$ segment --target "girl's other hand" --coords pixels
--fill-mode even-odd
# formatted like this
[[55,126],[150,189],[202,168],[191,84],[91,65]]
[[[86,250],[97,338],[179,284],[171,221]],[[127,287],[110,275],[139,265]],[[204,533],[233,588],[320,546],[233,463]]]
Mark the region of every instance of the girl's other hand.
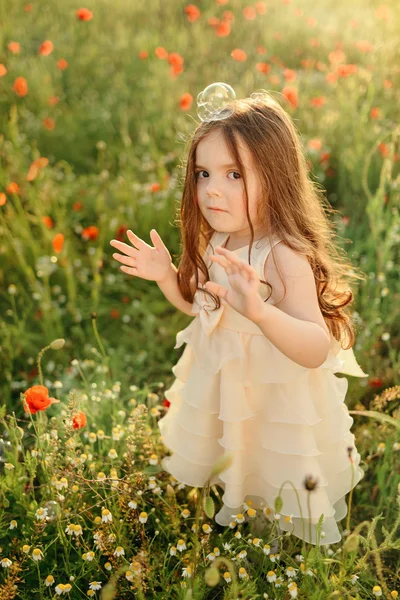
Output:
[[167,277],[172,261],[171,255],[157,232],[153,229],[150,234],[154,247],[149,245],[137,236],[130,230],[126,232],[129,240],[133,246],[114,239],[109,244],[125,254],[114,253],[112,257],[125,265],[120,267],[123,272],[148,280],[158,282]]

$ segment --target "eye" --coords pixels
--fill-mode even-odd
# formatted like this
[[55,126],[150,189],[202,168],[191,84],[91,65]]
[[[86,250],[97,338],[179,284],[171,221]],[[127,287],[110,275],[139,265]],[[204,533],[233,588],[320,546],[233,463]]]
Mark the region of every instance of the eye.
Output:
[[[196,180],[197,178],[198,180],[200,173],[207,173],[207,171],[203,170],[198,170],[200,171],[196,171],[195,176]],[[234,171],[230,171],[229,174],[234,173],[240,176],[238,177],[241,178],[241,176],[239,172]],[[200,179],[203,179],[203,177],[200,177]],[[233,178],[236,180],[239,178]]]

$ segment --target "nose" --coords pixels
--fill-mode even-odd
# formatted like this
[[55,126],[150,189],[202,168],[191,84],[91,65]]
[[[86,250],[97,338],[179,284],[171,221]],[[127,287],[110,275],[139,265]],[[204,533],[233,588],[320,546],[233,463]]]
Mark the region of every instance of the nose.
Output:
[[220,195],[220,193],[214,188],[216,187],[211,186],[207,186],[206,193],[207,196],[210,197],[214,196],[219,197]]

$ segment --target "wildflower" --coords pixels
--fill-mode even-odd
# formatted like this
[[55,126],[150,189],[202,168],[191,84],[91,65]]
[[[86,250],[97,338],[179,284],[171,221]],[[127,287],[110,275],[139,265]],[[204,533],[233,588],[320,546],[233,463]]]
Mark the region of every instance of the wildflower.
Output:
[[55,588],[55,591],[58,595],[65,594],[69,593],[72,588],[73,587],[69,584],[63,584],[59,583]]
[[128,503],[128,507],[130,507],[132,509],[136,509],[137,507],[137,502],[133,501],[131,501]]
[[87,591],[87,595],[90,597],[94,597],[96,594],[96,592],[90,589]]
[[132,571],[128,570],[127,570],[125,574],[126,579],[129,581],[133,581],[134,577],[134,575]]
[[296,582],[290,582],[292,583],[288,584],[288,590],[292,598],[296,598],[298,594],[298,591]]
[[247,579],[249,577],[247,572],[245,568],[244,567],[240,567],[239,572],[239,577],[242,579]]
[[229,572],[224,572],[223,577],[226,582],[229,583],[232,581],[231,578],[231,576]]
[[48,575],[45,580],[45,585],[48,587],[54,584],[55,582],[55,580],[53,576],[52,575]]
[[106,476],[104,472],[98,472],[97,475],[97,480],[100,481],[104,481],[106,478]]
[[118,455],[115,449],[113,448],[109,450],[108,456],[109,458],[114,459],[118,458]]
[[12,565],[12,561],[11,560],[7,558],[3,558],[2,560],[1,558],[1,565],[3,568],[7,568],[11,566]]
[[187,578],[191,577],[192,573],[192,569],[190,565],[189,566],[182,568],[182,577],[187,577]]
[[241,539],[242,535],[241,535],[240,531],[237,531],[234,535],[234,537],[238,538],[236,539]]
[[104,565],[105,568],[109,571],[113,570],[112,569],[112,566],[110,562],[106,562]]
[[66,527],[65,532],[69,534],[67,535],[74,535],[77,537],[83,534],[83,531],[81,526],[77,524],[71,524]]
[[372,593],[376,596],[382,596],[382,592],[381,587],[376,585],[376,586],[373,587]]
[[243,515],[243,514],[240,513],[236,515],[231,515],[237,523],[243,523],[245,519]]
[[190,515],[190,511],[187,509],[185,509],[181,512],[181,516],[185,519],[187,519]]
[[89,588],[92,590],[97,590],[101,589],[102,585],[101,582],[96,581],[92,581],[94,582],[89,583]]
[[87,21],[91,20],[93,18],[93,14],[89,9],[83,8],[81,8],[76,11],[76,16],[78,20]]
[[9,529],[13,529],[17,527],[17,521],[15,520],[11,520],[9,527]]
[[255,546],[260,547],[261,540],[259,538],[255,538],[252,540],[252,544]]
[[247,512],[247,513],[250,518],[254,518],[256,515],[256,510],[252,508],[249,508]]
[[22,550],[24,553],[28,553],[30,549],[30,545],[25,544],[24,546],[23,544]]
[[97,432],[97,436],[99,440],[103,440],[105,436],[105,434],[103,430],[99,429]]
[[180,539],[177,544],[177,550],[181,552],[187,548],[186,544],[185,544],[184,540]]
[[45,40],[40,46],[38,50],[38,53],[43,56],[47,56],[51,54],[52,53],[54,48],[53,43],[49,40]]
[[171,546],[170,551],[170,555],[172,556],[176,556],[177,552],[177,548],[175,546]]
[[123,548],[124,547],[118,546],[114,552],[114,556],[120,556],[125,555],[125,552]]
[[152,454],[149,460],[149,464],[152,465],[157,465],[158,463],[158,459],[157,455],[153,454]]
[[215,556],[214,552],[210,552],[212,553],[209,553],[206,557],[208,560],[213,561],[214,561],[216,557]]
[[19,97],[23,97],[27,95],[28,93],[28,85],[27,81],[24,77],[20,76],[15,79],[13,86],[13,90]]
[[61,402],[54,398],[49,398],[49,392],[47,387],[42,385],[36,385],[27,389],[23,394],[25,399],[24,408],[25,412],[32,414],[44,410],[50,406],[51,404]]
[[203,529],[204,533],[209,534],[213,531],[211,527],[207,524],[203,524],[202,527],[202,531]]
[[43,553],[39,548],[35,548],[32,553],[32,557],[35,561],[39,561],[42,560],[43,557]]
[[232,529],[236,527],[237,523],[235,521],[231,521],[229,524],[229,527]]
[[112,430],[112,439],[116,441],[120,441],[120,440],[123,435],[123,433],[119,427],[113,427]]
[[299,571],[295,569],[291,566],[289,566],[286,570],[286,575],[290,578],[295,578],[297,575],[297,571]]
[[89,434],[89,442],[91,443],[95,443],[97,438],[96,433],[92,432],[91,432]]
[[142,570],[140,563],[137,561],[133,561],[135,562],[130,563],[130,567],[137,573],[140,573]]
[[60,490],[64,488],[68,489],[68,481],[66,477],[61,477],[59,481],[56,482],[55,486],[57,490]]
[[105,508],[103,508],[101,512],[102,512],[102,522],[106,523],[107,522],[112,522],[112,516],[111,512],[107,509]]
[[89,562],[93,561],[94,557],[95,557],[95,553],[93,551],[89,551],[89,552],[83,554],[82,557],[85,561]]
[[237,556],[238,559],[242,559],[246,558],[247,554],[247,551],[245,550],[243,550],[239,552]]
[[276,576],[275,571],[268,571],[267,576],[267,580],[270,584],[271,583],[275,581],[276,581]]
[[72,421],[73,429],[78,429],[82,428],[86,425],[87,421],[87,419],[85,413],[81,411],[79,411],[72,417]]
[[139,521],[142,523],[146,523],[148,519],[148,514],[144,511],[140,513],[139,517]]
[[264,554],[269,555],[270,553],[271,548],[269,544],[265,544],[263,550]]
[[228,543],[223,543],[223,546],[225,550],[229,551],[231,549],[231,545]]

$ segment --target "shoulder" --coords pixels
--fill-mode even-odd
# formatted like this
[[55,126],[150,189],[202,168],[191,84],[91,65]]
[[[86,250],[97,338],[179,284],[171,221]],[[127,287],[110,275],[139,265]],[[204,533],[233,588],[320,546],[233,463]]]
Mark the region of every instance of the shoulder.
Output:
[[329,330],[319,307],[315,278],[310,264],[306,255],[288,246],[281,240],[274,247],[275,258],[270,250],[264,265],[264,277],[272,286],[272,297],[275,307],[296,318],[318,323],[329,337]]

